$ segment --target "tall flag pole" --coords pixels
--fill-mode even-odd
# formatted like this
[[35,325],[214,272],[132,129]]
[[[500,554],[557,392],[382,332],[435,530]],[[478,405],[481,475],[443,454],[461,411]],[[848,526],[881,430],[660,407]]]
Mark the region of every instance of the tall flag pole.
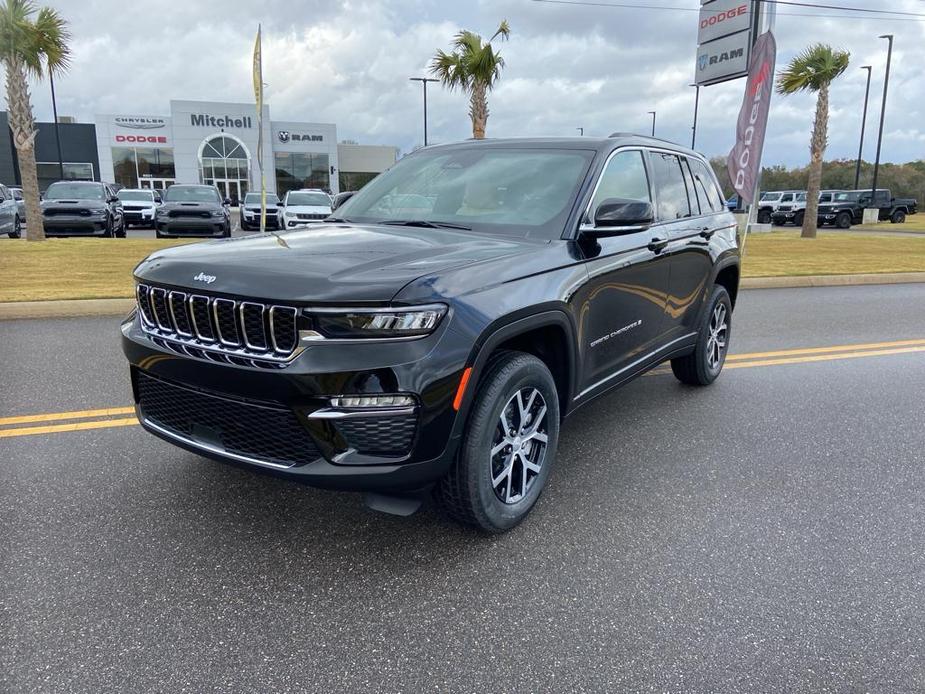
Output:
[[263,135],[262,119],[263,97],[262,60],[261,27],[258,23],[258,30],[255,42],[253,56],[253,82],[256,105],[256,117],[258,129],[257,162],[260,174],[260,193],[261,197],[260,232],[266,232],[266,190],[264,170]]

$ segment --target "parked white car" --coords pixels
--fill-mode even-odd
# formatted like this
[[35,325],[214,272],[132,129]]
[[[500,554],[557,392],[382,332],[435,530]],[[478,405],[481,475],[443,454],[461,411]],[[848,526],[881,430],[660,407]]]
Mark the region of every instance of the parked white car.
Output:
[[128,189],[124,188],[118,191],[117,196],[122,203],[125,229],[134,224],[153,228],[155,223],[156,211],[162,202],[159,194],[151,189]]
[[332,213],[332,200],[324,191],[315,189],[288,190],[280,206],[283,223],[282,228],[286,229],[320,223]]
[[768,191],[761,194],[758,204],[757,222],[760,224],[767,224],[772,222],[772,215],[777,212],[780,205],[792,205],[798,195],[802,193],[805,195],[804,191],[789,190],[791,191]]

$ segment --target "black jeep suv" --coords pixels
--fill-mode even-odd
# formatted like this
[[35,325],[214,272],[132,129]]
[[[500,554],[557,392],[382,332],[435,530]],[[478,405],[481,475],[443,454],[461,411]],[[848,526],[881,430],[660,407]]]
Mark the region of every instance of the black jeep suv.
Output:
[[156,238],[173,237],[206,236],[230,237],[231,233],[230,200],[222,199],[217,188],[211,185],[175,184],[168,188],[162,205],[157,209],[155,221]]
[[88,181],[61,181],[50,184],[43,195],[41,206],[45,236],[84,236],[125,237],[126,233],[122,205],[115,193],[108,184]]
[[259,237],[252,236],[157,251],[135,269],[138,309],[121,325],[139,419],[147,430],[192,452],[269,471],[321,487],[366,491],[370,506],[401,513],[413,511],[430,489],[454,517],[488,531],[509,529],[527,515],[546,483],[555,459],[560,421],[575,409],[666,360],[683,383],[709,385],[723,369],[739,280],[739,249],[736,225],[708,163],[698,154],[665,142],[640,136],[616,135],[599,141],[586,138],[473,141],[418,150],[367,185],[322,225]]

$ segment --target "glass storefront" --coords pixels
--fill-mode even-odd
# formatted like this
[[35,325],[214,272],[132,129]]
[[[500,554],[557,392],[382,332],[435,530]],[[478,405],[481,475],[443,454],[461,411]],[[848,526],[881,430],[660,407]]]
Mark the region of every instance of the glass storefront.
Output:
[[173,149],[169,148],[113,147],[112,150],[114,177],[114,182],[129,188],[139,188],[141,180],[154,179],[171,182],[176,179]]
[[339,190],[343,192],[359,190],[379,175],[378,173],[360,172],[347,172],[341,171],[339,174]]
[[277,195],[281,198],[290,190],[308,188],[330,190],[330,179],[329,158],[326,153],[311,153],[275,152],[275,160]]
[[[37,177],[40,191],[44,191],[51,183],[61,180],[62,165],[57,162],[36,162]],[[63,180],[76,180],[91,181],[95,180],[93,168],[93,164],[87,163],[63,162]]]
[[245,196],[249,188],[249,161],[247,152],[241,144],[231,137],[220,135],[210,139],[204,143],[200,160],[200,178],[202,183],[217,186],[223,198],[228,198],[234,206]]

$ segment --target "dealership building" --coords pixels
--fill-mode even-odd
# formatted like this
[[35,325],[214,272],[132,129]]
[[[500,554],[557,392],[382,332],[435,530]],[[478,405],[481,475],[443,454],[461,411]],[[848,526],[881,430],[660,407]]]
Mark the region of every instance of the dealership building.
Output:
[[[225,196],[240,200],[248,190],[260,189],[259,157],[261,153],[267,190],[282,196],[286,191],[299,188],[321,188],[334,193],[344,190],[355,190],[395,163],[398,153],[397,147],[338,143],[335,124],[271,120],[269,105],[264,106],[262,117],[263,151],[258,153],[259,130],[254,104],[189,101],[171,101],[169,114],[104,114],[95,116],[95,124],[59,124],[65,178],[114,182],[127,187],[164,188],[174,183],[201,183],[217,185]],[[56,150],[50,146],[54,140],[54,123],[39,123],[37,145],[41,189],[60,176]],[[11,185],[19,181],[12,142],[0,145],[0,175],[7,174],[3,182]],[[95,137],[95,148],[90,144]]]

